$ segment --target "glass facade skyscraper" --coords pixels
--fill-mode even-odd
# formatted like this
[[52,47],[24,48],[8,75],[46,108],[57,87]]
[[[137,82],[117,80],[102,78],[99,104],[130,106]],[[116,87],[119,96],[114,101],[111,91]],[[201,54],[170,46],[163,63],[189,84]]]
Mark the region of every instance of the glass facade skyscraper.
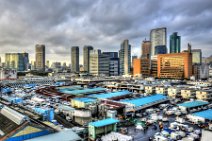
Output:
[[162,54],[166,54],[167,53],[167,49],[166,46],[162,45],[160,46],[156,46],[155,49],[155,55]]
[[29,57],[28,53],[6,53],[5,56],[5,60],[6,66],[7,68],[16,69],[18,71],[27,71],[29,64]]
[[131,64],[131,45],[129,44],[129,40],[124,40],[121,44],[121,50],[120,48],[119,53],[120,65],[119,63],[120,69],[119,67],[120,71],[120,75],[128,75],[130,74]]
[[156,55],[155,52],[155,47],[158,46],[165,46],[166,48],[166,35],[167,37],[166,32],[166,28],[164,27],[162,28],[160,28],[152,29],[150,33],[151,45],[151,57],[155,56]]
[[181,37],[177,35],[179,33],[175,32],[171,35],[170,36],[170,53],[180,53],[181,51]]

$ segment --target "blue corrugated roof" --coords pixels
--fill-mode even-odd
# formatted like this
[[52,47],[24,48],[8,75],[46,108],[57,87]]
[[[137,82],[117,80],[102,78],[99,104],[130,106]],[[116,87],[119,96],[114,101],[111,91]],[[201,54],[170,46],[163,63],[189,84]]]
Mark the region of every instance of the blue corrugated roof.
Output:
[[192,115],[205,118],[205,119],[212,120],[212,109],[207,109],[209,110],[206,110],[194,113]]
[[89,125],[96,127],[102,127],[108,125],[114,124],[119,122],[119,120],[111,118],[106,118],[108,119],[105,119],[93,122],[90,122]]
[[149,104],[155,102],[163,100],[168,99],[166,96],[159,94],[155,95],[139,98],[131,99],[120,100],[123,102],[132,104],[137,107]]
[[63,93],[76,95],[81,94],[88,94],[92,93],[101,92],[107,90],[105,88],[97,87],[99,88],[95,88],[89,89],[90,88],[79,90],[72,90],[64,89],[60,89],[60,92],[64,92]]
[[74,100],[86,103],[91,103],[97,101],[95,99],[83,97],[84,98],[76,98],[72,99]]
[[133,93],[126,90],[124,91],[120,91],[108,93],[95,94],[88,96],[91,97],[99,99],[104,99],[116,97],[127,95],[131,94]]
[[201,106],[209,104],[209,103],[205,101],[201,101],[195,100],[197,101],[192,101],[186,102],[179,104],[178,105],[178,106],[182,106],[187,108],[191,108],[199,106]]
[[64,129],[66,130],[62,130],[58,132],[42,136],[35,138],[33,138],[26,141],[77,141],[82,139],[74,132],[70,129]]

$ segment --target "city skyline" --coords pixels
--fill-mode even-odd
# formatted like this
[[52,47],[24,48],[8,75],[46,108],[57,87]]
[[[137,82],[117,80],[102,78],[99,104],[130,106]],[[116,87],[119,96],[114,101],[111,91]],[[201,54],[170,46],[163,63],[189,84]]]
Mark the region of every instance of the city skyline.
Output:
[[[0,35],[1,55],[3,61],[4,59],[4,53],[8,53],[13,52],[17,53],[25,52],[29,53],[30,61],[35,59],[34,48],[35,44],[45,44],[46,48],[46,60],[50,60],[51,62],[60,61],[70,63],[70,50],[71,46],[79,46],[80,52],[80,64],[82,64],[83,57],[82,57],[84,45],[90,45],[97,49],[101,49],[103,51],[118,51],[120,47],[120,43],[125,39],[129,39],[132,46],[132,56],[135,55],[140,56],[140,48],[141,44],[144,39],[150,40],[150,30],[155,28],[166,27],[167,29],[167,49],[169,49],[169,36],[174,32],[178,32],[182,39],[181,50],[186,49],[187,42],[191,43],[193,49],[202,49],[203,57],[210,56],[212,51],[211,46],[211,31],[210,27],[212,10],[210,8],[212,4],[208,0],[203,1],[197,0],[192,2],[194,6],[187,8],[192,1],[180,1],[176,2],[158,1],[152,1],[153,5],[148,1],[144,1],[141,3],[138,1],[113,2],[97,1],[86,1],[82,2],[76,1],[65,1],[61,2],[55,1],[24,1],[3,1],[0,2],[2,11],[0,16],[1,20],[0,28],[1,32]],[[129,12],[125,8],[129,9],[133,7],[133,11]],[[100,16],[104,14],[104,18]]]

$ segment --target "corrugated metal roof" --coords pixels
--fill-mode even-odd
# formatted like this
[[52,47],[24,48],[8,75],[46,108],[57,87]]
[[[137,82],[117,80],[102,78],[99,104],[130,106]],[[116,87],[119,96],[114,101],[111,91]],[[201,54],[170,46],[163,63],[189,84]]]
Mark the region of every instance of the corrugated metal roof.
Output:
[[116,97],[127,95],[131,94],[133,93],[128,91],[124,90],[126,91],[120,91],[108,93],[96,94],[91,95],[88,97],[91,97],[99,99],[104,99]]
[[84,97],[82,98],[76,98],[72,99],[74,100],[86,103],[91,103],[96,101],[96,99],[88,98]]
[[156,94],[156,95],[149,96],[140,98],[130,99],[121,100],[121,102],[132,104],[137,107],[146,105],[152,103],[163,100],[168,99],[166,96],[160,94]]
[[106,118],[108,119],[105,119],[93,122],[90,122],[89,125],[96,127],[101,127],[109,125],[114,124],[119,122],[119,120],[111,118]]
[[182,106],[187,108],[191,108],[205,105],[209,104],[209,103],[205,101],[195,100],[197,101],[192,101],[186,102],[179,104],[178,105],[178,106]]
[[192,115],[204,118],[210,120],[212,120],[212,109],[207,109],[209,110],[206,110],[194,113]]
[[71,91],[66,89],[62,90],[64,89],[60,89],[60,92],[68,94],[76,95],[83,94],[89,94],[99,92],[105,91],[107,89],[99,87],[98,88],[94,88],[90,89],[89,88],[81,90],[71,90]]
[[75,133],[70,129],[65,129],[67,130],[63,130],[59,132],[43,136],[27,140],[28,141],[77,141],[82,139]]

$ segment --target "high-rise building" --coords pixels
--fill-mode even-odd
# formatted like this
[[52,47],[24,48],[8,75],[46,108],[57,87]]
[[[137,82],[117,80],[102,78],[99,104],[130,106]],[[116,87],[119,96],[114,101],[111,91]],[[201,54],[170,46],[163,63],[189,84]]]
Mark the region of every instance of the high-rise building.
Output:
[[109,76],[109,67],[110,59],[109,55],[101,53],[101,50],[92,50],[90,51],[89,70],[91,75],[92,75],[101,76],[99,75]]
[[89,65],[90,55],[90,51],[93,50],[93,47],[88,45],[85,45],[83,49],[83,59],[84,71],[88,72],[89,74]]
[[191,50],[192,56],[192,63],[195,64],[202,64],[202,53],[201,49],[193,49]]
[[133,60],[133,76],[140,76],[141,74],[141,59],[140,58],[136,58],[134,59]]
[[146,57],[147,58],[143,57],[142,58],[138,58],[133,60],[133,67],[134,65],[133,70],[133,76],[143,76],[141,77],[145,78],[150,76],[150,58]]
[[151,42],[149,41],[144,40],[142,44],[142,49],[140,50],[142,50],[141,55],[142,59],[144,57],[149,57],[151,53]]
[[166,54],[167,53],[167,49],[166,46],[162,45],[160,46],[156,46],[155,49],[155,55],[162,54]]
[[120,48],[119,53],[120,65],[119,63],[120,67],[120,74],[123,75],[128,75],[130,74],[131,64],[131,45],[129,44],[129,40],[124,40],[121,44],[121,50]]
[[108,55],[110,60],[109,65],[109,76],[118,76],[119,74],[119,63],[118,52],[103,52],[104,55]]
[[45,45],[41,44],[36,44],[35,49],[36,50],[35,59],[36,66],[35,66],[37,70],[40,70],[45,71]]
[[158,73],[157,73],[159,78],[164,78],[181,79],[189,79],[192,74],[192,54],[189,52],[184,52],[180,53],[164,54],[159,54],[158,57],[158,61],[157,59],[158,65]]
[[50,68],[50,63],[48,59],[46,62],[47,69],[48,68]]
[[171,35],[170,36],[170,53],[180,53],[181,51],[181,37],[177,35],[179,34],[176,32],[175,32]]
[[73,46],[71,49],[71,71],[74,72],[79,72],[79,47],[77,46]]
[[18,71],[24,71],[28,70],[29,64],[29,57],[28,53],[6,53],[5,55],[5,59],[6,67],[12,69],[16,69]]
[[162,28],[160,28],[152,29],[150,33],[151,45],[151,57],[155,56],[156,55],[155,48],[157,46],[165,46],[166,48],[166,37],[167,39],[166,28],[164,27]]
[[[190,49],[192,54],[192,64],[202,64],[202,53],[201,49]],[[183,52],[188,52],[188,50],[184,50]],[[191,46],[190,43],[189,45]]]

